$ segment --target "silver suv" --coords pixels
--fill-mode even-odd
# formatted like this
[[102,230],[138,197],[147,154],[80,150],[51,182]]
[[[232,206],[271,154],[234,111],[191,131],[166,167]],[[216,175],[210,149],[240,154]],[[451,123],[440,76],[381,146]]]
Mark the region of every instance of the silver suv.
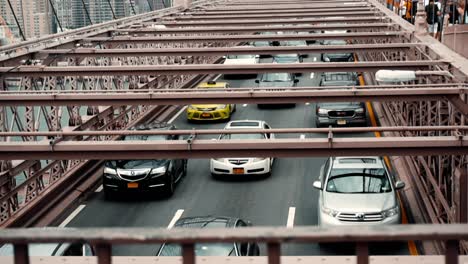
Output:
[[355,225],[366,225],[371,224],[378,225],[397,224],[401,223],[401,214],[396,191],[404,187],[404,182],[400,181],[394,182],[394,179],[389,172],[382,157],[332,157],[321,167],[319,179],[313,183],[314,187],[320,190],[318,205],[318,221],[320,226]]

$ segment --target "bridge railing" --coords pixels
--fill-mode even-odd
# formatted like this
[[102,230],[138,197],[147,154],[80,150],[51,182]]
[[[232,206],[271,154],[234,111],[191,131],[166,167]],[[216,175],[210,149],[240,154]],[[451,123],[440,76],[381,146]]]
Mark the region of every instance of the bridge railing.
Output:
[[468,224],[436,225],[418,225],[366,226],[358,226],[326,228],[315,226],[301,226],[293,228],[279,227],[251,227],[232,229],[223,229],[211,228],[207,229],[177,228],[172,229],[160,228],[76,228],[54,229],[33,228],[5,229],[0,230],[0,244],[6,243],[13,244],[15,264],[29,264],[28,243],[62,243],[85,242],[93,246],[96,252],[98,264],[106,264],[111,263],[112,255],[112,246],[120,244],[149,244],[172,243],[181,245],[182,259],[183,264],[195,264],[195,243],[238,242],[249,242],[266,243],[268,264],[279,264],[281,260],[281,244],[286,243],[326,243],[342,242],[354,244],[356,249],[356,264],[369,264],[369,247],[371,243],[380,242],[392,242],[414,240],[432,240],[445,242],[445,264],[459,264],[459,242],[468,239]]

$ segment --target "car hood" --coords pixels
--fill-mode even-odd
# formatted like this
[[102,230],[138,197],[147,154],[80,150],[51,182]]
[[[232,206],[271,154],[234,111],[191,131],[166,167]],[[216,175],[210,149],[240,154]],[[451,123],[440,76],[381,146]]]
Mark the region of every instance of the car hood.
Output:
[[330,110],[354,110],[360,108],[364,108],[364,106],[362,103],[356,102],[339,102],[335,103],[321,103],[317,104],[317,107],[324,108]]
[[131,170],[138,171],[144,171],[149,169],[161,167],[166,166],[169,161],[170,160],[164,159],[160,159],[158,160],[126,160],[110,161],[106,162],[106,167],[108,167],[119,170],[120,171]]
[[261,82],[259,83],[259,87],[291,87],[295,84],[294,83],[293,81],[274,81],[270,82]]
[[335,193],[323,191],[323,203],[324,207],[332,209],[340,212],[355,213],[371,213],[380,212],[392,208],[396,205],[396,201],[395,197],[394,192],[382,193],[347,194],[339,193]]
[[249,58],[247,59],[227,59],[224,61],[224,65],[230,65],[247,64],[256,64],[256,59],[254,58]]
[[199,108],[203,108],[201,109],[208,108],[216,108],[220,106],[220,104],[196,104],[194,105],[190,105],[193,107],[198,109]]

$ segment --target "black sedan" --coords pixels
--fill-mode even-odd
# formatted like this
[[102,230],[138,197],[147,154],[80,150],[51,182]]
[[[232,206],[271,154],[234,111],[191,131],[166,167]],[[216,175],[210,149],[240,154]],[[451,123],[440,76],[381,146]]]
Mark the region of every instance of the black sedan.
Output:
[[[175,185],[181,178],[187,174],[187,159],[153,159],[151,160],[114,160],[106,161],[104,168],[103,181],[103,188],[106,198],[110,198],[117,193],[133,193],[142,192],[158,194],[162,192],[165,196],[170,196],[174,193]],[[125,136],[123,140],[178,140],[178,135],[132,135],[130,136]],[[135,130],[172,130],[176,129],[174,125],[163,123],[152,123],[152,124],[140,126]]]
[[[195,256],[257,256],[260,254],[259,247],[256,243],[249,242],[239,243],[225,242],[227,243],[201,243],[195,244]],[[250,222],[247,222],[235,217],[205,216],[199,217],[191,217],[181,218],[175,223],[174,228],[241,228],[251,226]],[[156,255],[159,256],[181,256],[181,247],[177,244],[163,244],[159,249]]]
[[[295,78],[295,75],[291,73],[266,73],[262,74],[260,79],[255,80],[255,81],[258,85],[258,87],[263,88],[272,88],[267,90],[275,91],[274,87],[295,87],[297,83],[299,80]],[[259,109],[260,108],[268,106],[272,106],[269,104],[258,104]],[[292,103],[294,104],[286,104],[289,106],[293,106],[296,104]]]

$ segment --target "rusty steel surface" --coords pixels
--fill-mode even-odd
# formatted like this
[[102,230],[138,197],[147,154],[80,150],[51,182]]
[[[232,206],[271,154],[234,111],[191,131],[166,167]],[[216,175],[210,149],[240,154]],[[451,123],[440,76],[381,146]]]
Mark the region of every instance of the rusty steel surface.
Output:
[[375,72],[381,69],[423,70],[436,66],[445,66],[449,62],[442,60],[435,60],[431,61],[398,61],[388,62],[384,61],[364,62],[339,62],[323,63],[319,62],[313,63],[271,63],[236,65],[212,64],[184,65],[140,65],[124,67],[125,66],[69,66],[65,67],[35,66],[0,67],[0,73],[7,77],[32,77],[55,76],[107,76],[140,75],[149,75],[156,74],[161,75],[190,74],[247,74],[271,72],[286,72],[290,73],[307,72],[345,72],[350,70],[364,72]]
[[[370,100],[377,101],[413,101],[430,100],[434,101],[443,100],[458,100],[459,96],[468,92],[468,87],[464,88],[456,85],[452,87],[442,88],[435,87],[427,88],[412,87],[394,88],[377,88],[351,87],[347,88],[333,87],[322,88],[318,87],[275,87],[274,91],[264,88],[253,87],[249,88],[213,89],[202,89],[195,91],[191,89],[181,89],[174,91],[142,90],[136,91],[132,90],[110,91],[84,90],[71,92],[67,91],[58,91],[0,92],[0,106],[41,105],[90,105],[177,105],[211,103],[267,103],[326,102],[346,102],[350,100],[366,102]],[[465,106],[463,102],[452,101],[465,116],[468,112],[463,109]]]
[[40,141],[28,143],[0,142],[0,158],[4,160],[27,159],[56,159],[60,160],[69,159],[142,159],[167,158],[202,158],[255,156],[264,157],[307,157],[376,155],[380,156],[389,155],[395,156],[422,155],[468,155],[468,137],[464,136],[400,137],[386,137],[380,138],[370,137],[348,138],[333,138],[330,134],[328,138],[317,138],[295,139],[291,138],[268,140],[216,140],[218,141],[199,139],[150,142],[146,141],[112,141],[78,142],[65,141],[56,143],[52,141]]

